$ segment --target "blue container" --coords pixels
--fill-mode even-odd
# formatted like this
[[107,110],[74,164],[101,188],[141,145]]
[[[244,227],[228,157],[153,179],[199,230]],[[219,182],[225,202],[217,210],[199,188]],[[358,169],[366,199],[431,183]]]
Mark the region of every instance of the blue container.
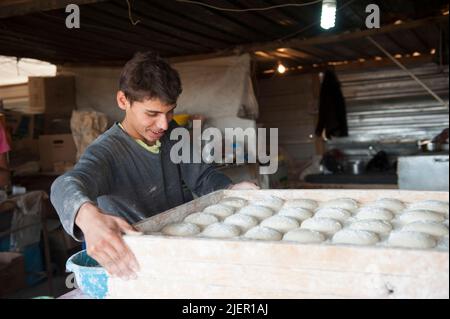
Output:
[[66,264],[67,271],[73,272],[75,275],[76,283],[83,293],[97,299],[101,299],[105,297],[108,291],[107,280],[108,282],[108,276],[106,270],[97,263],[94,259],[87,255],[86,250],[82,250],[69,258]]

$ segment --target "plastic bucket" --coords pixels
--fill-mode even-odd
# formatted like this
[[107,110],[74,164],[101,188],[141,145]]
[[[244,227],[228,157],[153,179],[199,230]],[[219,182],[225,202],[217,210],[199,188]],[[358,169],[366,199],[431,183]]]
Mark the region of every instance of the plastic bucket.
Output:
[[106,270],[98,264],[96,260],[87,255],[86,249],[79,252],[73,255],[67,260],[66,267],[67,271],[74,272],[76,283],[83,293],[94,298],[101,299],[105,297],[108,291],[108,285],[107,287],[108,277]]

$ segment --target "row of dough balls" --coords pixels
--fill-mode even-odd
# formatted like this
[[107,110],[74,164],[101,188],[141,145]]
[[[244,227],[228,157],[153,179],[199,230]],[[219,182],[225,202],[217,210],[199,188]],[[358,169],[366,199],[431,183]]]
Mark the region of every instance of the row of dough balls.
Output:
[[[206,237],[224,238],[237,237],[242,234],[246,238],[264,240],[285,240],[303,243],[319,243],[325,241],[327,236],[332,236],[332,242],[338,244],[372,245],[380,241],[379,235],[388,233],[393,229],[389,221],[406,208],[405,204],[395,199],[379,199],[360,208],[360,204],[355,200],[348,198],[335,199],[322,203],[309,199],[298,199],[286,201],[273,196],[269,196],[261,200],[250,202],[244,199],[235,197],[225,198],[218,204],[207,207],[203,212],[191,214],[183,222],[166,226],[162,231],[165,235],[186,236],[198,235]],[[443,221],[448,214],[448,203],[437,201],[422,201],[411,204],[400,218],[405,225],[400,232],[392,232],[388,242],[392,246],[415,248],[430,248],[436,246],[436,237],[448,235],[448,227],[438,223]],[[355,213],[356,220],[346,229],[342,229],[343,223]]]

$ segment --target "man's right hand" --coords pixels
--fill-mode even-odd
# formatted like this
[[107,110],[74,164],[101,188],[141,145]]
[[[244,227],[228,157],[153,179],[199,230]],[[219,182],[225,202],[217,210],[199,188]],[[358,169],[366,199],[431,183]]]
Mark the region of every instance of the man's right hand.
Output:
[[122,238],[122,233],[131,234],[140,234],[122,218],[108,215],[104,213],[97,207],[91,203],[87,202],[82,205],[79,210],[75,221],[76,225],[80,228],[84,235],[87,248],[87,253],[104,267],[111,276],[117,276],[126,279],[132,279],[136,277],[135,273],[139,271],[139,265],[134,255]]

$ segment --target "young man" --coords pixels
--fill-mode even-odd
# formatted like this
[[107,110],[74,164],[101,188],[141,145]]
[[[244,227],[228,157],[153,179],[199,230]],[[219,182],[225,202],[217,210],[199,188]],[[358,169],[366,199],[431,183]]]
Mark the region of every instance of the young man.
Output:
[[93,142],[86,150],[73,170],[57,178],[51,187],[51,201],[58,213],[65,230],[77,240],[85,240],[88,254],[95,259],[113,276],[119,276],[126,279],[134,277],[139,266],[134,256],[122,239],[122,234],[136,232],[131,224],[184,203],[192,199],[191,193],[187,189],[200,196],[223,188],[240,189],[258,189],[256,185],[246,182],[234,185],[226,176],[215,170],[213,166],[205,164],[173,163],[170,159],[170,148],[177,142],[169,140],[170,132],[176,125],[172,119],[177,100],[182,90],[178,73],[166,62],[150,52],[137,54],[126,64],[121,74],[117,99],[118,106],[126,112],[122,123],[117,123]]

